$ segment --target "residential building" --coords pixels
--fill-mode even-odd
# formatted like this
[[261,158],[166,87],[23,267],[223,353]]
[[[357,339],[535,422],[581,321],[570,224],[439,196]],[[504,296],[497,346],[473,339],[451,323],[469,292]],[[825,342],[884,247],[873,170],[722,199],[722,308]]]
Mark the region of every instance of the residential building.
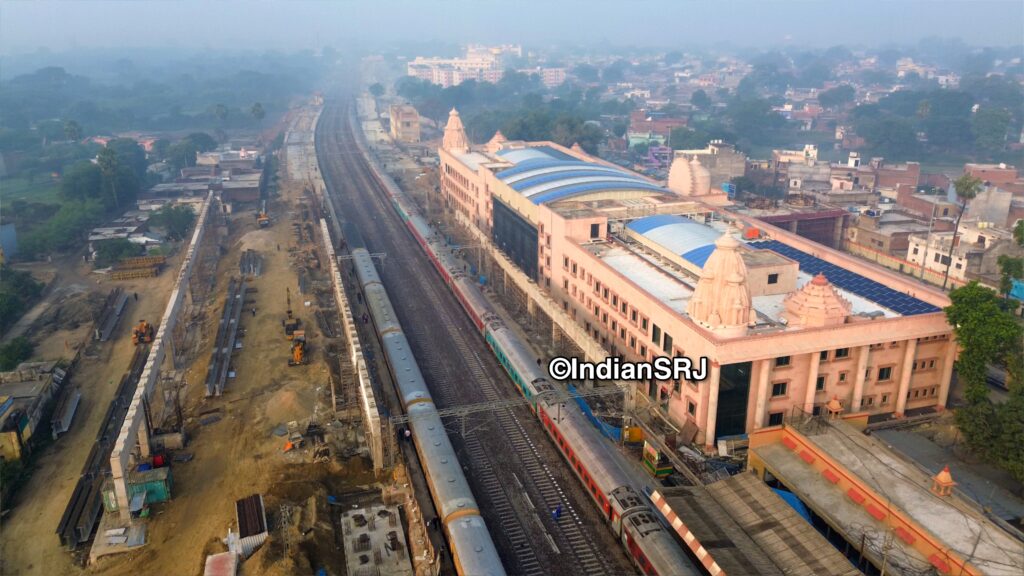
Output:
[[991,286],[998,286],[1000,273],[997,261],[1000,255],[1007,254],[1017,257],[1024,255],[1024,250],[1013,240],[1011,232],[1003,228],[998,228],[987,222],[962,222],[950,257],[950,247],[953,243],[954,231],[933,232],[930,236],[925,234],[912,234],[909,239],[908,260],[913,264],[944,275],[949,264],[949,278],[956,283],[964,283],[971,280],[978,280]]
[[[569,339],[587,360],[599,361],[610,355],[636,362],[666,355],[708,359],[706,378],[635,382],[635,393],[645,395],[677,428],[695,430],[694,440],[710,450],[718,439],[779,424],[785,414],[815,412],[836,396],[859,412],[899,416],[916,409],[941,409],[946,403],[956,347],[942,308],[950,301],[938,290],[742,214],[723,210],[729,199],[711,186],[709,171],[695,158],[676,157],[665,186],[584,153],[549,142],[513,142],[497,135],[484,146],[471,146],[457,112],[451,111],[440,150],[440,186],[450,213],[475,243],[487,247],[501,269],[500,283],[526,295],[531,313],[547,315],[559,339]],[[911,396],[909,390],[935,387],[935,395]],[[932,369],[917,370],[922,361]]]
[[506,55],[522,56],[521,47],[512,45],[492,47],[470,45],[466,51],[466,56],[462,58],[440,58],[418,57],[407,63],[407,75],[419,78],[444,87],[456,86],[469,79],[485,82],[499,82],[504,74],[504,61]]
[[698,158],[701,164],[709,171],[711,179],[711,186],[716,189],[721,189],[722,185],[730,181],[734,178],[744,176],[746,168],[746,156],[742,153],[737,151],[734,145],[725,143],[720,140],[712,140],[705,149],[676,150],[675,155],[685,157],[689,159]]
[[400,142],[409,143],[417,143],[420,139],[420,121],[418,113],[415,108],[410,105],[391,105],[389,109],[390,127],[390,133],[393,139]]

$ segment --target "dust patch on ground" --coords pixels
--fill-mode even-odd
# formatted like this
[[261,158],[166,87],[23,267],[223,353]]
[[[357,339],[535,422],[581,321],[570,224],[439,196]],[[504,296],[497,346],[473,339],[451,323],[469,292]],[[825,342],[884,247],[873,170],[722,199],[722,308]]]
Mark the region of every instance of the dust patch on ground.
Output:
[[266,404],[266,417],[273,425],[306,419],[312,415],[314,406],[316,402],[315,391],[307,386],[303,387],[293,382],[284,385],[270,396]]
[[266,251],[275,250],[278,242],[272,229],[265,228],[247,232],[239,239],[240,251],[250,249],[258,251]]

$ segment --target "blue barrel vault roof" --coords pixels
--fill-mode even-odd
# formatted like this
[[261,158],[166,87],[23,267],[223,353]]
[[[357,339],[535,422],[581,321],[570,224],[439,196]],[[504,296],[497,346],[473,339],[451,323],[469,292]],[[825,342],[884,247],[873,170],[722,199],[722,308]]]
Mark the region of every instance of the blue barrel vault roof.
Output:
[[661,245],[699,267],[703,267],[709,257],[715,248],[715,242],[722,234],[710,227],[686,217],[673,215],[656,215],[635,220],[628,224],[627,228]]

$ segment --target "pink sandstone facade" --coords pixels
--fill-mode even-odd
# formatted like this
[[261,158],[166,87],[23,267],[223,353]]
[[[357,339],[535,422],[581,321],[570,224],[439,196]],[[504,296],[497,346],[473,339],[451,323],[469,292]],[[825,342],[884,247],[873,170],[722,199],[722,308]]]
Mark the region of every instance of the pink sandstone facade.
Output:
[[850,412],[902,415],[911,410],[945,407],[957,347],[941,308],[950,303],[945,295],[925,285],[761,222],[727,211],[725,194],[711,188],[708,173],[697,160],[675,159],[666,186],[585,154],[578,146],[568,148],[549,142],[512,142],[499,133],[483,146],[471,146],[457,112],[452,110],[439,153],[441,189],[449,211],[516,264],[544,296],[534,305],[577,326],[559,326],[580,348],[635,361],[666,355],[707,356],[711,367],[706,381],[637,382],[639,392],[646,393],[676,426],[697,428],[696,440],[712,447],[716,438],[753,432],[800,412],[816,412],[834,397]]

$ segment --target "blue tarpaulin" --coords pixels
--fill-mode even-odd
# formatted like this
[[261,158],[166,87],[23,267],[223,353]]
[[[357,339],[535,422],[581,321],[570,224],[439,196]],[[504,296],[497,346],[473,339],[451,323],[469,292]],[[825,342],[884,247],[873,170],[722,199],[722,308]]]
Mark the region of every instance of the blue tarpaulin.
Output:
[[601,420],[593,414],[592,410],[583,398],[579,396],[576,389],[572,385],[568,385],[569,392],[573,396],[581,410],[591,423],[605,436],[617,442],[621,441],[622,432],[621,428],[613,426]]
[[773,488],[773,490],[801,516],[805,518],[810,523],[812,522],[810,514],[806,506],[799,498],[789,491]]

